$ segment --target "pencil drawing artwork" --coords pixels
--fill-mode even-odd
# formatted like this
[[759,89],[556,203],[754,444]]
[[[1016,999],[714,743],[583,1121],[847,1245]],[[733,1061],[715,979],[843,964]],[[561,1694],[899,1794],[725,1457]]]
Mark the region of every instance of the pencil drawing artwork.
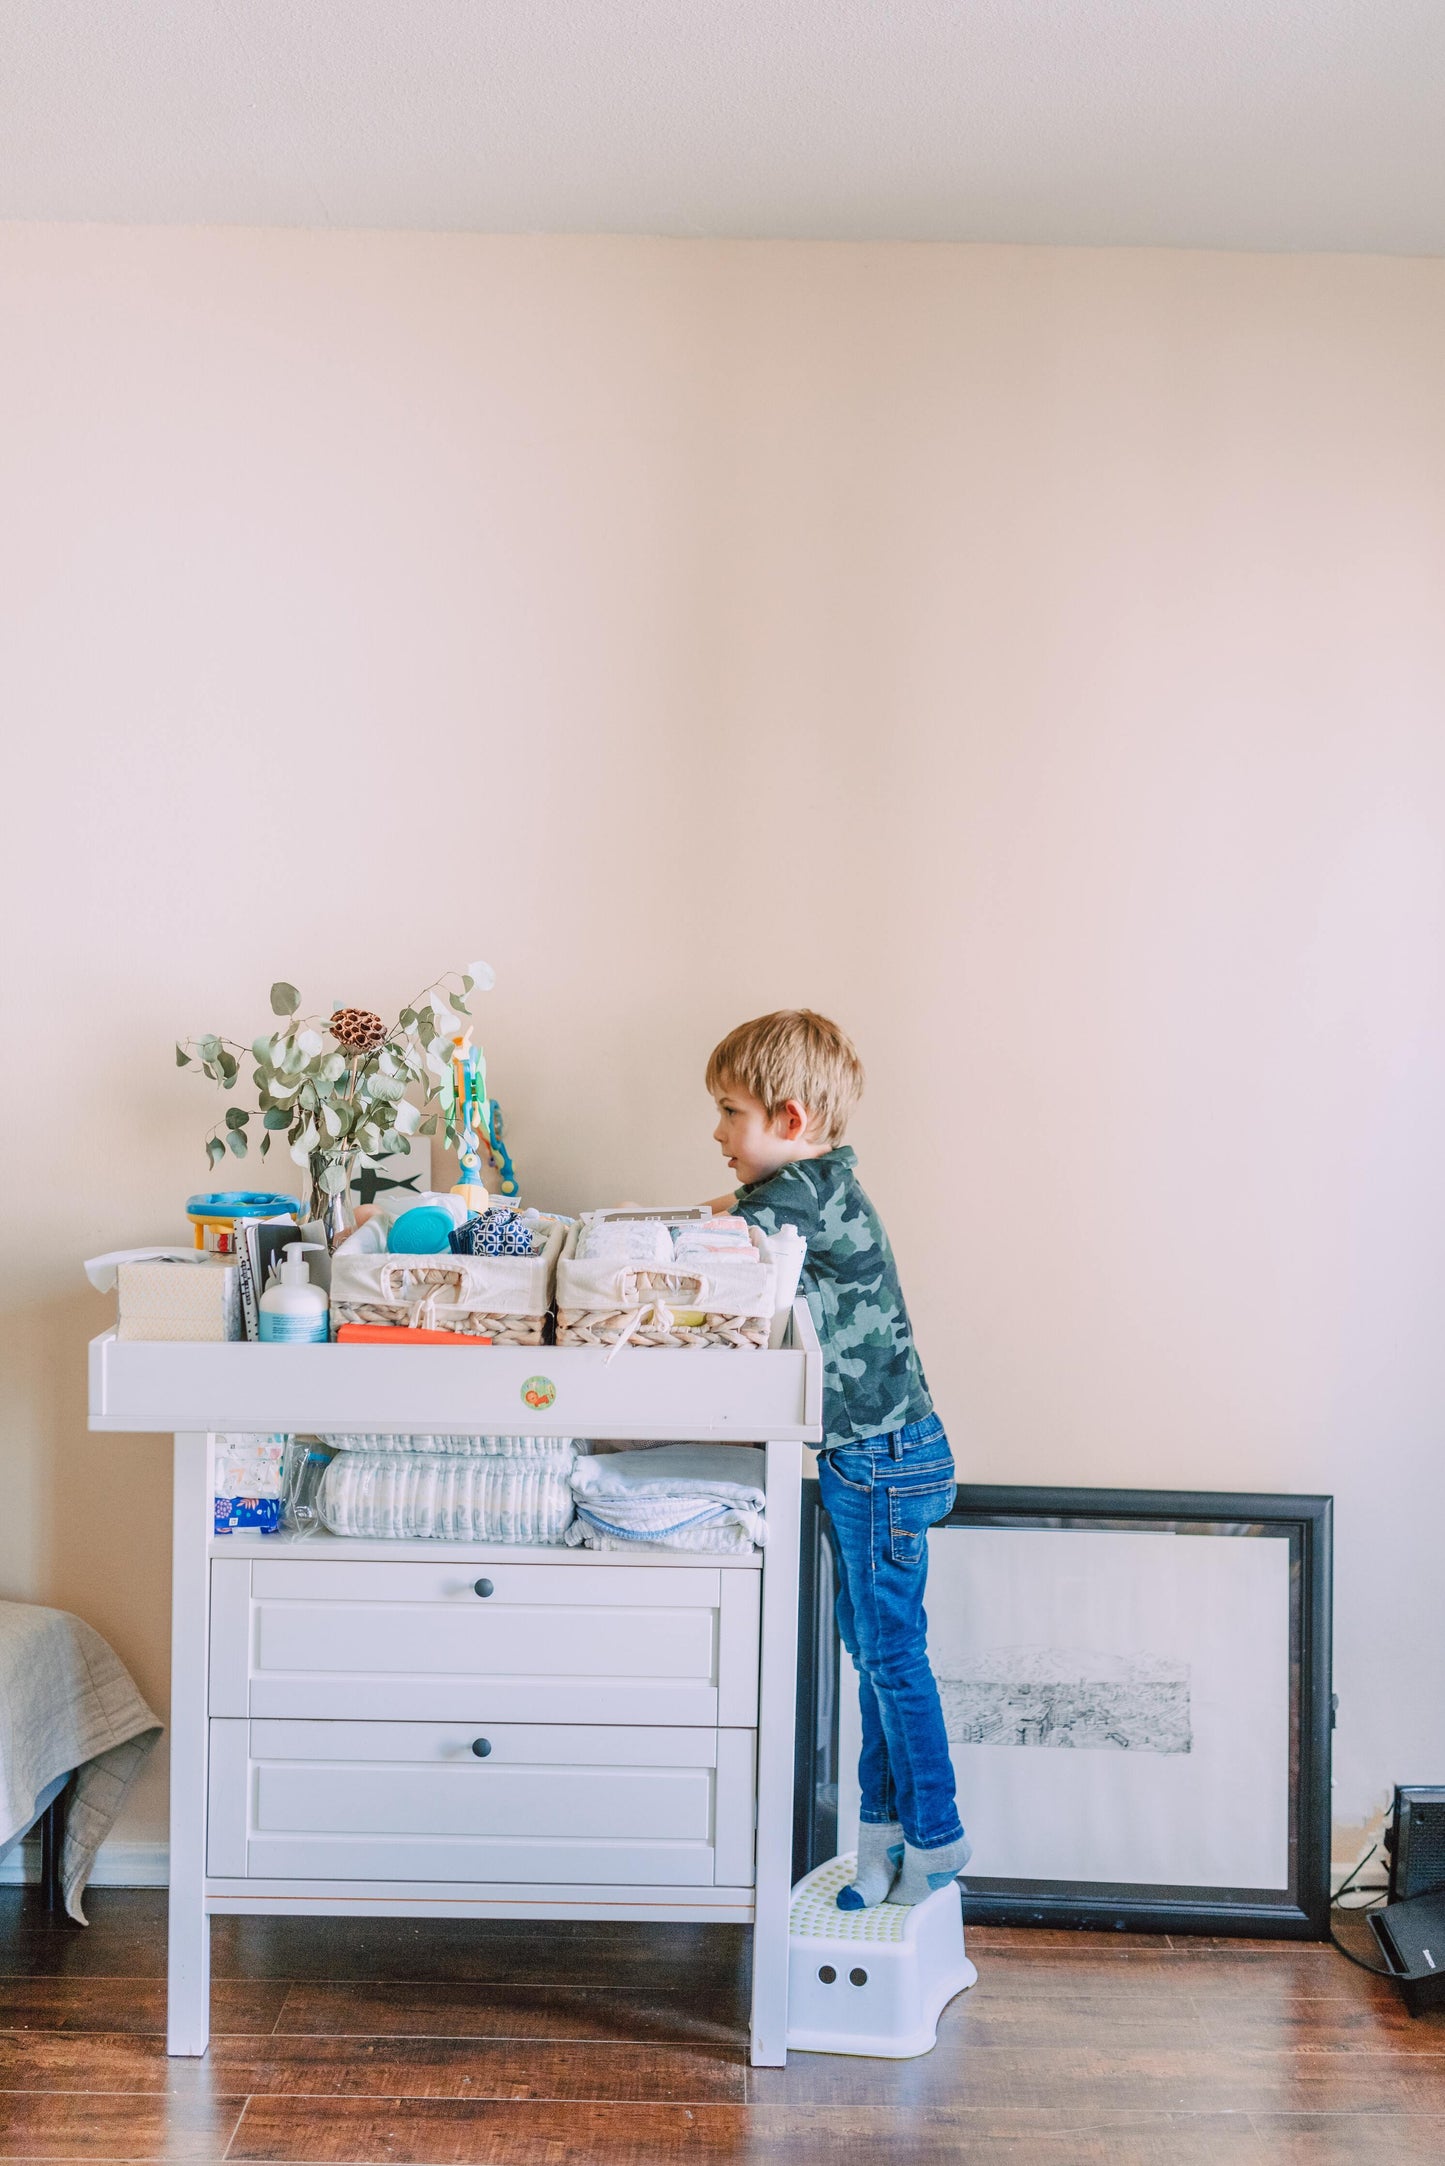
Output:
[[1189,1664],[1167,1657],[1016,1646],[984,1650],[966,1657],[937,1651],[935,1663],[948,1736],[953,1743],[1188,1754],[1192,1746]]

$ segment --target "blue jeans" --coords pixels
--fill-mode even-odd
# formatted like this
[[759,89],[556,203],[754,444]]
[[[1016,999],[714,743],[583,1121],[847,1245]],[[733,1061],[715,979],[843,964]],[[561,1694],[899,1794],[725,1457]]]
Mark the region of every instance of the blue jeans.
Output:
[[950,1511],[955,1493],[953,1461],[945,1431],[935,1415],[890,1434],[822,1449],[819,1461],[820,1496],[828,1514],[839,1583],[837,1616],[841,1638],[859,1671],[862,1732],[860,1764],[861,1820],[872,1824],[900,1821],[906,1838],[913,1846],[929,1850],[961,1838],[954,1777],[936,1685],[928,1661],[923,1600],[927,1568],[927,1529]]

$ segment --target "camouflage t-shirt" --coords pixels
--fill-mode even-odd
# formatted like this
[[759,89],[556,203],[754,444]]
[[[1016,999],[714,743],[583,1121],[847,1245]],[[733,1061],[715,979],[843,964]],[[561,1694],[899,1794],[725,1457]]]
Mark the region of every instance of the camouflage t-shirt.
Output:
[[862,1440],[891,1432],[930,1415],[932,1403],[915,1347],[891,1247],[878,1215],[855,1176],[856,1154],[845,1144],[814,1158],[793,1161],[765,1180],[743,1186],[737,1195],[736,1212],[768,1233],[792,1224],[808,1243],[801,1285],[817,1327],[823,1355],[825,1440],[830,1444]]

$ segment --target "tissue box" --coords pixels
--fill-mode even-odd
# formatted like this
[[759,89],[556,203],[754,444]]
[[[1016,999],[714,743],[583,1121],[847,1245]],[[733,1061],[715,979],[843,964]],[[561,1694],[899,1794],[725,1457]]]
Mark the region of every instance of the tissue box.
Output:
[[238,1340],[242,1337],[239,1267],[233,1259],[199,1252],[193,1262],[152,1259],[119,1263],[117,1270],[119,1309],[117,1336],[120,1340],[208,1342]]

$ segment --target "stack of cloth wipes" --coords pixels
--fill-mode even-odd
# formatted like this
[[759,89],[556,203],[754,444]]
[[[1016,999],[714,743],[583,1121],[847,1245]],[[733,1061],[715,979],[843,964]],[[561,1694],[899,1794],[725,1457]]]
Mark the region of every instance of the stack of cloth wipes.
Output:
[[317,1504],[322,1523],[334,1534],[375,1539],[430,1539],[554,1546],[565,1539],[574,1514],[571,1478],[580,1447],[575,1439],[507,1436],[332,1434],[322,1439],[336,1451],[322,1479]]
[[569,1545],[598,1549],[678,1550],[724,1554],[745,1552],[766,1542],[765,1454],[761,1450],[730,1445],[676,1443],[578,1458],[570,1476],[577,1517],[564,1536]]

